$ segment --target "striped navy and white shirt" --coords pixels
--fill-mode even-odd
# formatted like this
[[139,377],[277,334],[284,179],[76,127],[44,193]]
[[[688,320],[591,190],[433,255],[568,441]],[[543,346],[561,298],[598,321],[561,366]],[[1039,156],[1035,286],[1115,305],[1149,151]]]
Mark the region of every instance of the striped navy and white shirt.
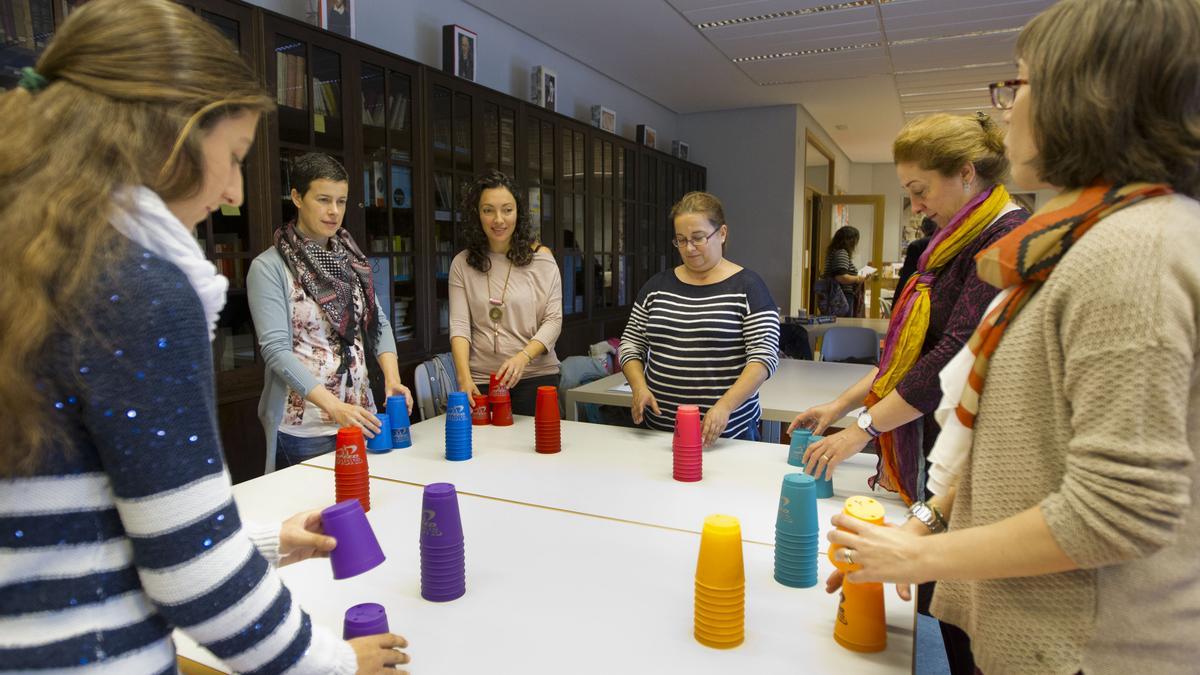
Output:
[[[661,272],[649,280],[640,291],[622,337],[620,355],[622,365],[634,360],[642,361],[648,388],[657,401],[661,414],[645,409],[645,421],[652,428],[669,431],[674,429],[675,410],[680,405],[699,405],[702,415],[732,386],[750,362],[760,362],[772,375],[777,367],[780,327],[778,311],[763,280],[753,271],[743,269],[724,280],[711,285],[694,285],[681,282],[673,269]],[[762,412],[756,392],[730,415],[723,437],[737,437],[758,423]]]
[[41,384],[52,396],[52,421],[63,430],[66,445],[45,457],[32,476],[0,478],[0,671],[77,671],[96,674],[176,672],[176,658],[170,632],[178,626],[233,668],[242,673],[354,673],[354,652],[334,634],[314,628],[272,568],[278,554],[278,526],[252,533],[240,523],[216,427],[213,367],[205,314],[185,275],[175,266],[132,245],[92,287],[84,339],[59,338],[45,347]]

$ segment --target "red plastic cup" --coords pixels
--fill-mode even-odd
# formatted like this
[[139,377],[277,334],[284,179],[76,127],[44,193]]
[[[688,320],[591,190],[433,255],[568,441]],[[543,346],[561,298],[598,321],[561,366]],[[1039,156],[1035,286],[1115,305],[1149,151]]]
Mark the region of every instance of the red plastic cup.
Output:
[[335,494],[337,503],[350,499],[357,499],[361,504],[364,511],[370,511],[369,488],[369,471],[365,443],[361,427],[343,427],[338,430],[335,455]]
[[497,426],[509,426],[513,425],[512,406],[510,397],[506,389],[501,398],[489,397],[492,406],[491,421],[492,425]]
[[486,425],[490,424],[490,414],[488,396],[483,395],[473,396],[472,421],[472,425]]
[[682,405],[677,408],[676,413],[675,426],[673,442],[675,446],[694,447],[699,448],[702,444],[701,419],[698,405]]
[[553,454],[561,451],[561,423],[558,406],[557,387],[551,386],[538,387],[535,404],[535,451],[542,454]]

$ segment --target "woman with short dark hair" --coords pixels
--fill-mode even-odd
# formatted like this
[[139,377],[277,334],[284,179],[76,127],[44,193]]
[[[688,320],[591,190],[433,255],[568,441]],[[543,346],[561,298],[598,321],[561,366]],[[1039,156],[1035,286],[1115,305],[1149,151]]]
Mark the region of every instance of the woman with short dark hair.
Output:
[[1200,645],[1195,636],[1200,607],[1200,424],[1200,327],[1200,202],[1200,2],[1189,0],[1063,0],[1028,23],[1017,40],[1018,78],[991,85],[994,102],[1010,119],[1007,147],[1015,182],[1027,189],[1055,188],[1060,194],[978,257],[979,276],[1001,291],[966,345],[941,374],[945,394],[937,413],[944,428],[930,456],[930,488],[938,495],[902,528],[863,527],[839,515],[833,522],[849,531],[829,537],[843,548],[840,558],[862,567],[848,581],[938,582],[931,611],[969,633],[977,665],[985,673],[1193,672],[1200,661]]

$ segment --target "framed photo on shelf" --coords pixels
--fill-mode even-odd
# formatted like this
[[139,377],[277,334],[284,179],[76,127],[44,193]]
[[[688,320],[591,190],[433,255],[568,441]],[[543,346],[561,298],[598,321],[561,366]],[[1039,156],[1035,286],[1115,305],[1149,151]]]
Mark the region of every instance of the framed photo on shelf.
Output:
[[318,23],[320,27],[331,32],[351,38],[355,38],[355,24],[353,14],[352,3],[356,0],[318,0]]
[[636,139],[638,143],[653,149],[656,148],[656,131],[647,125],[642,124],[636,126]]
[[672,155],[683,160],[688,160],[690,148],[688,143],[674,139],[672,142]]
[[556,111],[556,91],[557,77],[555,71],[550,70],[543,66],[537,66],[532,69],[531,76],[531,88],[530,101],[534,104],[552,111]]
[[591,110],[593,127],[594,126],[611,133],[616,133],[616,114],[613,110],[600,105],[594,105]]
[[443,26],[443,60],[442,67],[444,71],[471,81],[476,81],[477,44],[477,34],[461,26],[450,24]]

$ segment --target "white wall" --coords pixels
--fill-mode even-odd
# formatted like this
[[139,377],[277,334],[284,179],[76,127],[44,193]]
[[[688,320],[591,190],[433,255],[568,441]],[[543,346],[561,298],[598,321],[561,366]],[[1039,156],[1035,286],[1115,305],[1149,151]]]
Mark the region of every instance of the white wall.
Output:
[[804,188],[803,179],[807,147],[806,134],[810,132],[822,146],[834,155],[834,185],[847,190],[851,182],[851,164],[848,158],[819,123],[803,107],[798,104],[795,108],[796,170],[793,174],[798,178],[793,186],[793,209],[794,213],[790,271],[789,304],[783,305],[793,316],[805,303],[803,282],[808,273],[808,261],[805,254],[810,226],[804,203]]
[[[670,151],[671,141],[678,138],[678,115],[671,110],[493,16],[459,0],[441,0],[421,2],[410,0],[355,0],[356,40],[440,69],[442,25],[459,24],[477,33],[476,81],[487,87],[528,101],[530,72],[534,66],[543,65],[557,72],[557,111],[590,124],[592,104],[600,104],[617,111],[618,134],[634,140],[637,124],[648,124],[657,131],[659,148]],[[248,0],[254,4],[303,21],[308,10],[309,0]],[[691,152],[699,150],[693,142]]]
[[796,218],[794,195],[798,165],[802,170],[803,158],[797,160],[795,106],[771,107],[680,115],[680,133],[691,141],[691,159],[707,168],[707,189],[722,200],[730,233],[726,257],[762,275],[777,306],[787,309],[791,302],[791,256]]

